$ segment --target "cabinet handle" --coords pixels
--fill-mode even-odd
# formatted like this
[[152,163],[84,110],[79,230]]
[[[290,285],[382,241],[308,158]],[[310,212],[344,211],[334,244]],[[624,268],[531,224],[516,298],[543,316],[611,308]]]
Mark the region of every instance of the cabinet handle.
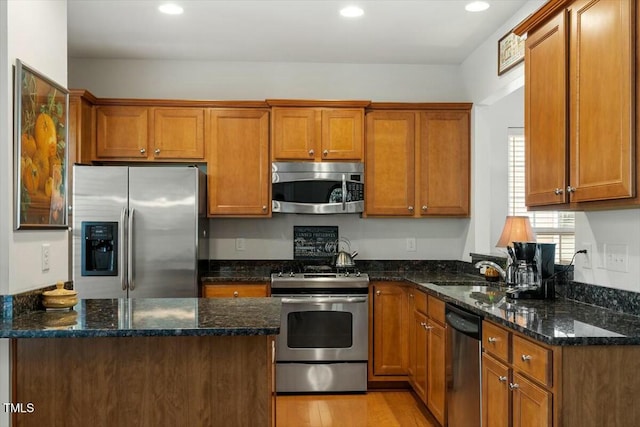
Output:
[[567,186],[567,192],[570,193],[574,193],[576,190],[576,188],[571,186]]
[[497,342],[497,338],[493,337],[488,337],[488,343],[495,343]]
[[524,355],[524,353],[521,357],[521,360],[524,362],[530,361],[533,358],[529,355]]
[[238,291],[234,291],[233,293],[233,297],[237,297],[239,296],[239,292]]
[[500,382],[505,382],[507,381],[507,377],[505,376],[499,376],[498,379]]
[[309,156],[313,156],[315,152],[314,151],[313,149],[312,149],[308,151]]
[[272,360],[271,362],[273,366],[275,363],[276,348],[275,347],[275,340],[273,340],[271,341],[272,347]]
[[141,147],[140,152],[141,154],[145,154],[146,153],[146,149],[142,148]]
[[414,296],[411,292],[409,295],[409,298],[414,298]]
[[328,156],[329,152],[328,150],[324,150],[323,152],[323,156],[326,157]]
[[157,148],[154,150],[154,154],[156,155],[159,155],[160,154],[160,150],[161,149]]
[[266,211],[267,210],[267,206],[265,205],[263,205],[262,208],[263,211]]
[[425,205],[422,206],[422,211],[427,211],[427,206]]
[[377,290],[379,291],[376,291],[376,295],[379,296],[381,295],[381,291]]
[[517,383],[509,383],[509,387],[511,391],[515,390],[519,388],[519,384]]
[[411,212],[413,212],[414,208],[413,206],[408,206],[408,210]]
[[426,324],[424,326],[425,330],[430,330],[434,328],[433,326]]
[[420,322],[420,326],[425,327],[426,325],[426,323],[424,322]]
[[554,194],[556,195],[560,195],[563,194],[563,190],[561,188],[557,188],[554,190]]

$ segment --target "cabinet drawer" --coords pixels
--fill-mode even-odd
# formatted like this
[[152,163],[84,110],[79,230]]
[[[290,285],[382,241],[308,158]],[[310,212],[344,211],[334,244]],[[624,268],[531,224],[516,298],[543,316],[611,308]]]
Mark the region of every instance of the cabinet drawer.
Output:
[[415,309],[427,316],[427,295],[421,291],[415,289],[411,289],[409,294],[414,296],[414,301]]
[[515,369],[524,373],[543,384],[550,387],[552,386],[552,351],[546,348],[518,336],[513,336],[512,359],[512,363]]
[[483,342],[482,344],[485,351],[497,358],[508,363],[509,361],[509,345],[510,333],[506,330],[496,325],[484,321],[483,323],[482,338]]
[[431,319],[440,323],[443,325],[445,324],[445,303],[437,298],[432,296],[428,296],[428,314]]
[[246,284],[224,285],[208,284],[203,286],[203,298],[220,298],[243,297],[264,297],[268,296],[268,284]]

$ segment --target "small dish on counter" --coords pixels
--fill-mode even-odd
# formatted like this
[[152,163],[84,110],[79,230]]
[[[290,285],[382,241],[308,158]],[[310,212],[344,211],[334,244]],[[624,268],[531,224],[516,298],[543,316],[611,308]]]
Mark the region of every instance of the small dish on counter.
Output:
[[48,310],[58,310],[62,309],[67,310],[76,305],[78,302],[77,292],[73,290],[64,289],[64,282],[58,281],[56,284],[56,289],[49,291],[44,291],[42,294],[42,305]]

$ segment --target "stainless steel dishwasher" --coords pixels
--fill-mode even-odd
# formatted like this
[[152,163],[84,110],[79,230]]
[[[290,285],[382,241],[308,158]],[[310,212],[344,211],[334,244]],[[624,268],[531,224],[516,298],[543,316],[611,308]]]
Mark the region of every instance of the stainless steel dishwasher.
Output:
[[447,302],[445,309],[445,314],[447,326],[447,336],[448,350],[451,362],[447,385],[447,414],[449,427],[479,427],[481,423],[481,337],[482,317]]

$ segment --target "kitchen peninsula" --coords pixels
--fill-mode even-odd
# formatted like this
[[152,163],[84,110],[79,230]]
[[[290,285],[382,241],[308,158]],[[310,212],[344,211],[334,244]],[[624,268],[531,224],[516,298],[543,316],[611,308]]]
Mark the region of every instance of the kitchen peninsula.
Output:
[[263,426],[273,425],[275,400],[273,363],[274,339],[280,330],[280,301],[268,298],[203,299],[122,299],[82,300],[70,311],[33,311],[4,320],[0,337],[12,339],[12,403],[34,410],[13,413],[13,423],[18,426],[192,426],[196,425]]

